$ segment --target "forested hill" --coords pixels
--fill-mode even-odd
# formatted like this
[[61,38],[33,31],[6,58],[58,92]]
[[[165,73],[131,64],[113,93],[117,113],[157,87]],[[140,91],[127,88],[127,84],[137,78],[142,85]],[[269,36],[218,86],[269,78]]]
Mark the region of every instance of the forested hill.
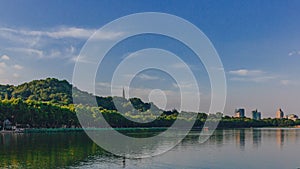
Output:
[[[137,124],[125,121],[120,114],[122,114],[128,118],[145,120],[149,118],[154,120],[155,114],[163,112],[167,115],[176,115],[177,111],[163,111],[158,108],[152,103],[144,103],[140,98],[131,98],[128,100],[121,97],[104,97],[96,96],[80,90],[74,87],[68,82],[65,80],[60,80],[53,78],[46,78],[48,79],[36,80],[16,86],[10,85],[0,85],[0,122],[2,122],[6,119],[8,119],[15,124],[28,124],[32,127],[59,127],[63,125],[69,126],[80,126],[77,118],[76,113],[83,114],[88,117],[93,118],[97,117],[95,122],[88,124],[88,126],[95,127],[101,127],[100,121],[104,119],[99,118],[99,112],[108,119],[110,119],[112,126],[122,127],[123,126],[137,126]],[[96,98],[98,105],[96,106],[91,104],[90,100]],[[73,98],[80,99],[80,104],[73,104]],[[159,126],[167,125],[170,123],[163,123],[161,122],[155,126]],[[117,111],[115,106],[115,102],[119,106]],[[79,111],[75,112],[75,107]],[[154,124],[148,124],[152,126]]]
[[21,98],[23,100],[47,101],[54,103],[68,104],[72,103],[72,85],[65,80],[60,80],[53,78],[46,78],[48,79],[37,80],[33,80],[33,81],[16,86],[8,85],[0,85],[0,95],[1,99]]
[[[59,80],[55,78],[46,78],[48,79],[34,80],[17,86],[9,85],[0,85],[0,100],[8,99],[15,99],[19,98],[22,100],[29,100],[47,102],[62,105],[67,105],[72,104],[72,90],[73,86],[68,81],[64,80]],[[112,97],[103,97],[97,96],[96,98],[98,106],[110,110],[114,110],[116,109],[113,103]],[[74,88],[73,92],[73,97],[80,97],[81,104],[88,105],[90,104],[89,98],[90,99],[94,97],[90,94],[81,90]],[[132,104],[136,109],[144,111],[150,108],[150,103],[143,103],[140,99],[136,98],[131,98],[130,100]],[[151,105],[156,109],[159,109],[155,105]]]

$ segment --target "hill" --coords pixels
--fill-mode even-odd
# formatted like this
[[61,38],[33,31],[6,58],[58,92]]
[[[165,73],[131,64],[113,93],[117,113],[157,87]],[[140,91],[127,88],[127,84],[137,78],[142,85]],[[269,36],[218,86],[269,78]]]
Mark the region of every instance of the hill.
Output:
[[[48,79],[35,80],[15,86],[11,85],[0,85],[0,100],[8,99],[6,100],[14,99],[29,100],[36,101],[47,102],[60,105],[68,105],[73,103],[72,99],[73,97],[81,101],[81,104],[91,106],[89,100],[96,98],[99,107],[109,110],[116,110],[114,102],[117,104],[121,104],[122,108],[120,109],[129,111],[128,108],[128,100],[118,97],[108,97],[94,96],[86,92],[80,90],[72,86],[68,81],[64,80],[59,80],[55,78],[46,78]],[[151,106],[151,108],[156,110],[160,110],[152,103],[144,103],[141,99],[137,98],[130,98],[129,100],[132,105],[131,109],[136,109],[143,112],[149,110]],[[72,94],[72,88],[74,93]]]
[[0,97],[3,99],[19,98],[23,100],[48,101],[46,102],[48,102],[64,104],[71,104],[72,102],[72,85],[65,80],[60,80],[53,78],[46,78],[48,79],[37,80],[33,80],[33,81],[16,86],[10,85],[0,85]]
[[[163,112],[152,103],[144,103],[140,98],[130,98],[129,100],[119,97],[104,97],[96,96],[80,90],[74,87],[67,80],[60,80],[53,78],[46,78],[48,79],[35,80],[15,86],[11,85],[0,85],[0,120],[2,121],[7,118],[16,123],[21,123],[25,124],[28,123],[32,126],[39,127],[56,127],[63,124],[69,126],[74,124],[79,125],[75,115],[75,108],[81,109],[85,112],[90,112],[90,114],[96,113],[95,109],[99,109],[109,115],[105,117],[115,116],[121,113],[122,114],[129,118],[140,118],[139,114],[142,112],[145,117],[152,117],[157,112]],[[90,104],[90,99],[94,99],[95,97],[98,104],[97,108]],[[79,105],[73,104],[73,97],[81,101]],[[119,108],[117,110],[115,105]],[[172,114],[170,111],[167,113]],[[72,94],[72,88],[74,93]]]

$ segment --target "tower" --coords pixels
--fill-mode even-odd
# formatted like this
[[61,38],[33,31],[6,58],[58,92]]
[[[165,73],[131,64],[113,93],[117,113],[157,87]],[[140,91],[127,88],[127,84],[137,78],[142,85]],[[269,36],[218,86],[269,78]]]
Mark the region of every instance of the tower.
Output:
[[122,97],[125,98],[125,91],[123,86]]

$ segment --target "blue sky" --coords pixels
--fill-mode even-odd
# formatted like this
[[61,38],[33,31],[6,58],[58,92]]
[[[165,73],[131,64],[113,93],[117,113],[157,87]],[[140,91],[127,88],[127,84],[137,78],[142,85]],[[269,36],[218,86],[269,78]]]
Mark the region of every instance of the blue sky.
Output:
[[[48,77],[55,77],[72,81],[72,74],[76,58],[87,39],[100,27],[122,16],[140,12],[160,12],[172,14],[187,20],[195,25],[204,32],[214,45],[222,61],[226,75],[228,90],[227,103],[225,109],[225,114],[232,115],[234,109],[238,107],[246,107],[248,117],[252,109],[258,109],[263,112],[263,116],[274,116],[277,108],[281,107],[287,113],[294,113],[300,115],[300,107],[298,102],[300,93],[299,67],[300,57],[300,1],[279,1],[275,0],[257,1],[227,1],[223,0],[217,1],[88,1],[21,1],[1,0],[0,5],[0,84],[19,84],[26,81]],[[127,41],[129,48],[120,44],[107,60],[106,64],[108,73],[110,67],[120,61],[124,55],[144,47],[149,47],[161,46],[166,49],[171,50],[181,56],[183,60],[191,65],[199,84],[203,107],[209,104],[210,87],[205,70],[199,63],[193,66],[194,60],[189,57],[192,53],[167,38],[149,36],[140,39],[137,37]],[[135,95],[147,99],[146,94],[154,88],[159,88],[170,93],[169,109],[178,102],[171,93],[178,89],[172,87],[172,79],[164,74],[158,73],[154,70],[141,73],[132,84],[136,91]],[[99,74],[98,83],[99,94],[106,95],[107,79],[111,77]],[[110,32],[105,34],[103,38],[109,39],[118,36],[118,32]],[[159,82],[163,79],[169,82]]]

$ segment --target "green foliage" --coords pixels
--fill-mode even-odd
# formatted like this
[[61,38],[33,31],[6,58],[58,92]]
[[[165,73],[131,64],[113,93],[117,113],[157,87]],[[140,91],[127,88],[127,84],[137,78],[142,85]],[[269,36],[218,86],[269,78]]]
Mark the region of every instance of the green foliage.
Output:
[[79,124],[74,111],[73,105],[67,106],[62,106],[57,104],[53,104],[49,102],[41,102],[37,101],[29,100],[24,101],[19,98],[13,98],[9,100],[4,100],[0,101],[0,121],[8,119],[15,124],[28,124],[32,127],[43,127],[47,128],[52,127],[62,127],[62,125],[70,126],[73,125],[79,126]]
[[[108,127],[105,122],[106,121],[113,127],[169,127],[177,120],[183,125],[195,120],[194,128],[202,128],[205,122],[207,127],[218,119],[221,119],[218,128],[234,128],[257,127],[279,127],[300,125],[300,120],[295,121],[284,119],[272,119],[254,120],[247,118],[235,118],[227,116],[224,117],[220,111],[215,114],[198,113],[188,112],[179,112],[175,109],[166,111],[161,110],[152,103],[144,103],[140,98],[130,98],[129,100],[119,97],[100,97],[96,96],[97,107],[94,107],[89,103],[96,98],[91,94],[79,90],[64,80],[59,80],[52,78],[48,78],[44,80],[35,80],[31,82],[22,84],[18,86],[6,85],[0,85],[0,122],[8,119],[14,124],[18,124],[29,125],[36,128],[55,128],[64,126],[69,127],[73,126],[78,127]],[[81,104],[73,104],[72,97],[80,101]],[[80,124],[77,118],[78,115],[80,118]]]
[[58,79],[52,78],[48,78],[44,80],[35,80],[28,83],[25,83],[18,86],[0,85],[0,94],[1,98],[8,99],[15,98],[19,98],[23,100],[27,100],[27,99],[31,100],[40,101],[47,101],[53,103],[67,104],[71,104],[72,102],[72,87],[67,81],[63,80],[64,81],[59,81]]

